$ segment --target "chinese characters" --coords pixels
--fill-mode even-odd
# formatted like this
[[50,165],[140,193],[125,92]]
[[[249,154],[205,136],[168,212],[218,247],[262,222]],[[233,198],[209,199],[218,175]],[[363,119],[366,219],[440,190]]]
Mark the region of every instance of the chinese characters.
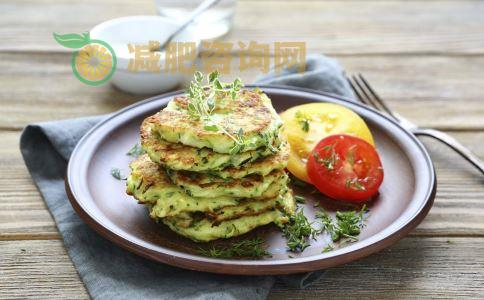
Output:
[[206,41],[201,43],[200,55],[198,60],[197,51],[197,44],[193,42],[176,42],[168,44],[163,52],[154,52],[150,50],[159,47],[159,42],[150,40],[149,44],[128,44],[128,50],[132,56],[128,65],[128,71],[137,72],[143,71],[156,73],[161,71],[175,73],[192,74],[197,68],[207,72],[217,70],[222,74],[229,74],[234,66],[234,59],[238,64],[239,72],[251,69],[257,70],[262,73],[268,73],[272,65],[274,72],[278,73],[287,68],[294,68],[299,72],[305,71],[306,47],[305,42],[287,42],[261,43],[254,41],[244,42],[240,41],[236,43],[219,41]]

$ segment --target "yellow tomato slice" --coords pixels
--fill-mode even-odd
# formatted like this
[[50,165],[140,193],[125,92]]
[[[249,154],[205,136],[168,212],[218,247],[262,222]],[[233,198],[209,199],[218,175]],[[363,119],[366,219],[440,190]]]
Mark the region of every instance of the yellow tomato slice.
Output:
[[349,134],[363,139],[374,146],[374,141],[371,133],[368,127],[361,117],[351,110],[340,105],[329,103],[311,103],[293,107],[281,113],[280,115],[284,123],[283,132],[291,148],[288,166],[289,171],[295,176],[303,181],[310,182],[306,170],[306,164],[308,156],[316,145],[324,138],[330,135],[339,134]]

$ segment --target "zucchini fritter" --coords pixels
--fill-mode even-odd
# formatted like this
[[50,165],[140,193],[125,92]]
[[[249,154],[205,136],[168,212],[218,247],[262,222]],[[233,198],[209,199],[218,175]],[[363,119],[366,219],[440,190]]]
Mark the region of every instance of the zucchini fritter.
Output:
[[[279,138],[279,132],[282,122],[272,106],[270,99],[261,91],[241,90],[236,99],[232,99],[227,93],[215,98],[215,108],[211,114],[212,118],[224,127],[226,131],[233,135],[237,134],[242,127],[243,136],[247,143],[242,152],[253,150],[271,145]],[[191,118],[188,109],[189,99],[184,96],[173,98],[166,108],[154,116],[155,120],[153,128],[163,140],[173,143],[178,143],[197,148],[208,148],[218,153],[230,153],[236,145],[234,139],[219,130],[214,131],[207,129],[203,120]]]
[[241,90],[242,84],[238,78],[231,83],[220,83],[217,71],[206,76],[207,85],[203,84],[205,76],[197,71],[184,96],[174,97],[163,110],[143,120],[140,131],[142,148],[145,152],[130,164],[131,173],[127,179],[126,192],[148,208],[150,217],[165,224],[174,231],[197,242],[204,242],[241,235],[257,227],[272,223],[282,227],[295,212],[295,203],[292,191],[288,186],[289,179],[285,170],[289,157],[289,146],[281,134],[282,122],[267,96],[259,90]]
[[141,143],[143,148],[153,161],[163,165],[172,170],[183,170],[196,172],[211,173],[223,178],[240,178],[247,175],[255,173],[265,175],[276,169],[282,169],[286,167],[289,153],[289,148],[287,143],[276,140],[278,144],[271,147],[264,147],[260,149],[234,154],[217,153],[208,148],[196,148],[177,143],[171,143],[162,139],[156,132],[151,130],[156,118],[152,116],[145,119],[141,127]]
[[288,181],[288,176],[284,170],[275,170],[265,176],[253,174],[240,178],[235,179],[229,178],[221,178],[217,176],[208,174],[180,171],[167,170],[167,173],[173,183],[184,189],[189,195],[196,197],[212,197],[229,196],[243,198],[252,198],[261,196],[272,184],[277,184],[280,189],[284,189]]
[[290,220],[288,216],[295,212],[295,202],[292,193],[289,191],[278,198],[278,206],[261,212],[221,221],[215,220],[211,218],[200,216],[196,216],[192,218],[184,216],[180,217],[171,217],[162,219],[163,223],[170,227],[174,231],[182,235],[195,241],[199,241],[205,242],[221,238],[228,238],[244,234],[252,230],[257,227],[271,223],[281,226]]
[[[190,196],[182,189],[172,183],[162,168],[158,165],[150,160],[147,155],[143,155],[131,163],[131,173],[127,180],[127,194],[134,196],[139,202],[151,205],[150,206],[151,217],[161,218],[167,216],[174,216],[183,212],[203,212],[212,213],[226,206],[235,206],[246,201],[245,199],[227,196],[223,197],[212,197],[198,198]],[[281,190],[280,186],[276,184],[271,184],[265,192],[259,197],[252,199],[255,201],[268,201],[276,197],[280,194]]]

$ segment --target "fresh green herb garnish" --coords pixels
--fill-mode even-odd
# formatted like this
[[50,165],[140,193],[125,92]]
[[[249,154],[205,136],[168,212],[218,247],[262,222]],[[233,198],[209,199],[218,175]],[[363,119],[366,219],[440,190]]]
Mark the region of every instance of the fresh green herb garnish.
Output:
[[198,252],[204,256],[220,258],[246,257],[256,258],[269,257],[272,255],[263,247],[264,240],[258,238],[248,240],[243,240],[239,242],[234,243],[229,246],[225,247],[219,247],[213,246],[209,249],[200,248]]
[[366,219],[364,216],[366,209],[366,205],[364,205],[360,211],[361,212],[354,211],[340,212],[336,212],[337,226],[339,233],[341,238],[347,238],[353,241],[358,241],[358,236],[361,232],[361,228],[364,226],[364,222]]
[[236,143],[234,147],[230,150],[230,153],[231,155],[242,152],[246,145],[246,143],[244,137],[244,132],[242,128],[241,127],[235,136],[234,139]]
[[320,219],[322,224],[322,230],[324,230],[330,234],[333,241],[337,240],[339,236],[337,236],[337,230],[331,218],[327,212],[323,209],[321,207],[321,211],[316,212],[316,217]]
[[264,144],[268,146],[266,147],[273,153],[277,153],[278,151],[278,149],[271,144],[273,143],[270,143],[271,139],[271,134],[267,132],[267,133],[262,134],[262,136],[264,140]]
[[207,76],[207,84],[203,84],[204,77],[202,73],[197,71],[194,75],[194,81],[191,82],[187,90],[188,100],[189,98],[188,111],[190,117],[197,120],[201,120],[205,122],[204,129],[208,131],[220,131],[232,139],[235,143],[234,147],[231,149],[230,154],[235,154],[241,152],[247,144],[244,138],[243,130],[240,128],[237,133],[230,133],[224,126],[220,124],[211,116],[216,106],[216,98],[224,95],[228,93],[232,99],[236,98],[243,85],[240,79],[236,79],[231,83],[223,83],[218,79],[219,74],[216,70]]
[[347,179],[346,178],[345,186],[347,189],[351,189],[359,191],[365,191],[366,189],[364,185],[362,185],[357,177],[353,177],[355,178]]
[[339,159],[339,155],[335,152],[334,145],[328,145],[324,147],[323,146],[323,150],[328,151],[330,151],[329,155],[323,158],[321,158],[317,152],[313,152],[313,156],[317,163],[324,165],[328,170],[333,170],[338,159]]
[[294,215],[290,217],[290,221],[284,228],[283,233],[286,238],[286,242],[288,247],[290,251],[295,252],[301,252],[310,245],[310,239],[314,239],[315,235],[321,232],[312,227],[312,223],[310,223],[304,214],[302,208]]
[[299,195],[295,195],[297,196],[294,196],[294,200],[295,199],[297,203],[304,204],[305,204],[306,199],[305,198],[305,197]]
[[326,253],[332,251],[334,248],[332,244],[328,244],[324,249],[323,247],[322,253]]
[[297,111],[295,115],[295,117],[297,121],[300,125],[302,130],[305,132],[309,132],[310,126],[310,122],[312,119],[311,117],[304,113],[300,111]]
[[137,143],[126,153],[126,155],[134,157],[137,157],[143,155],[145,153],[144,149],[142,149],[141,145]]
[[367,218],[366,214],[368,211],[366,205],[363,205],[360,211],[343,211],[345,212],[337,211],[336,214],[336,224],[332,219],[326,212],[327,211],[322,210],[316,213],[316,217],[321,218],[322,225],[322,229],[327,231],[331,236],[333,242],[337,242],[343,239],[347,241],[353,242],[358,240],[358,236],[361,232],[361,228],[364,228],[364,223]]
[[126,180],[127,178],[126,176],[122,174],[122,171],[118,168],[112,168],[111,171],[111,175],[115,178],[119,180]]

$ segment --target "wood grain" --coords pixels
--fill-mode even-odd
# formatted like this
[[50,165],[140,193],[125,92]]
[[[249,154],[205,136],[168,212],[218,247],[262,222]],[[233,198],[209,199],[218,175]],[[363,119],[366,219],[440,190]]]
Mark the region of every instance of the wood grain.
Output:
[[[413,56],[388,56],[379,56],[337,57],[348,73],[360,72],[364,74],[380,95],[387,100],[392,108],[422,126],[454,130],[484,129],[484,108],[481,87],[484,80],[484,56],[461,57],[449,56],[441,56],[433,57],[417,55]],[[3,87],[0,91],[0,129],[20,129],[29,123],[57,119],[71,118],[112,112],[149,96],[136,96],[123,93],[109,85],[94,87],[85,85],[73,77],[68,54],[38,54],[0,53],[0,81]],[[239,61],[234,58],[232,69],[247,83],[252,83],[259,74],[256,69],[238,72]],[[224,78],[230,79],[233,75]]]
[[366,299],[427,299],[444,298],[448,299],[465,298],[481,298],[484,281],[484,253],[482,249],[484,242],[482,238],[406,238],[395,245],[379,253],[353,263],[328,270],[327,274],[319,281],[305,290],[292,289],[279,283],[271,292],[269,299],[333,299],[347,299],[351,298]]
[[[483,1],[301,1],[251,1],[237,4],[234,28],[225,39],[231,41],[248,41],[253,40],[263,43],[272,43],[276,41],[305,41],[309,51],[323,52],[329,54],[396,53],[443,53],[472,54],[484,52],[484,38],[482,13],[484,6]],[[0,37],[0,51],[70,51],[57,44],[52,37],[52,32],[82,32],[87,31],[97,24],[112,18],[130,15],[156,14],[155,1],[117,1],[113,0],[99,1],[93,0],[76,2],[63,0],[15,1],[15,4],[0,2]]]
[[[473,168],[448,149],[432,140],[424,139],[425,143],[428,147],[437,169],[438,181],[438,191],[434,206],[425,220],[412,235],[421,236],[484,236],[484,178],[477,173]],[[60,239],[54,223],[30,177],[17,148],[19,132],[11,132],[5,131],[0,133],[0,138],[3,142],[4,147],[0,148],[0,173],[9,175],[0,177],[0,240],[43,239]],[[471,148],[480,156],[484,158],[484,148],[481,142],[484,138],[484,132],[473,133],[451,133],[463,143]]]
[[0,299],[90,299],[70,259],[67,254],[62,242],[57,240],[49,240],[45,241],[0,241]]
[[[467,297],[478,298],[481,294],[481,288],[484,283],[484,238],[430,238],[408,237],[382,252],[353,263],[328,270],[324,277],[309,288],[301,290],[287,287],[281,283],[276,284],[270,295],[270,299],[314,299],[323,296],[330,299],[345,299],[349,297],[372,298],[408,298],[417,299],[434,297],[457,298]],[[73,299],[86,299],[88,296],[73,267],[60,241],[49,240],[45,241],[0,241],[0,299],[26,298]]]
[[18,147],[20,132],[0,132],[3,145],[0,149],[0,172],[9,176],[0,176],[0,240],[11,239],[48,239],[52,238],[56,239],[60,238],[52,218],[31,178],[25,166]]

